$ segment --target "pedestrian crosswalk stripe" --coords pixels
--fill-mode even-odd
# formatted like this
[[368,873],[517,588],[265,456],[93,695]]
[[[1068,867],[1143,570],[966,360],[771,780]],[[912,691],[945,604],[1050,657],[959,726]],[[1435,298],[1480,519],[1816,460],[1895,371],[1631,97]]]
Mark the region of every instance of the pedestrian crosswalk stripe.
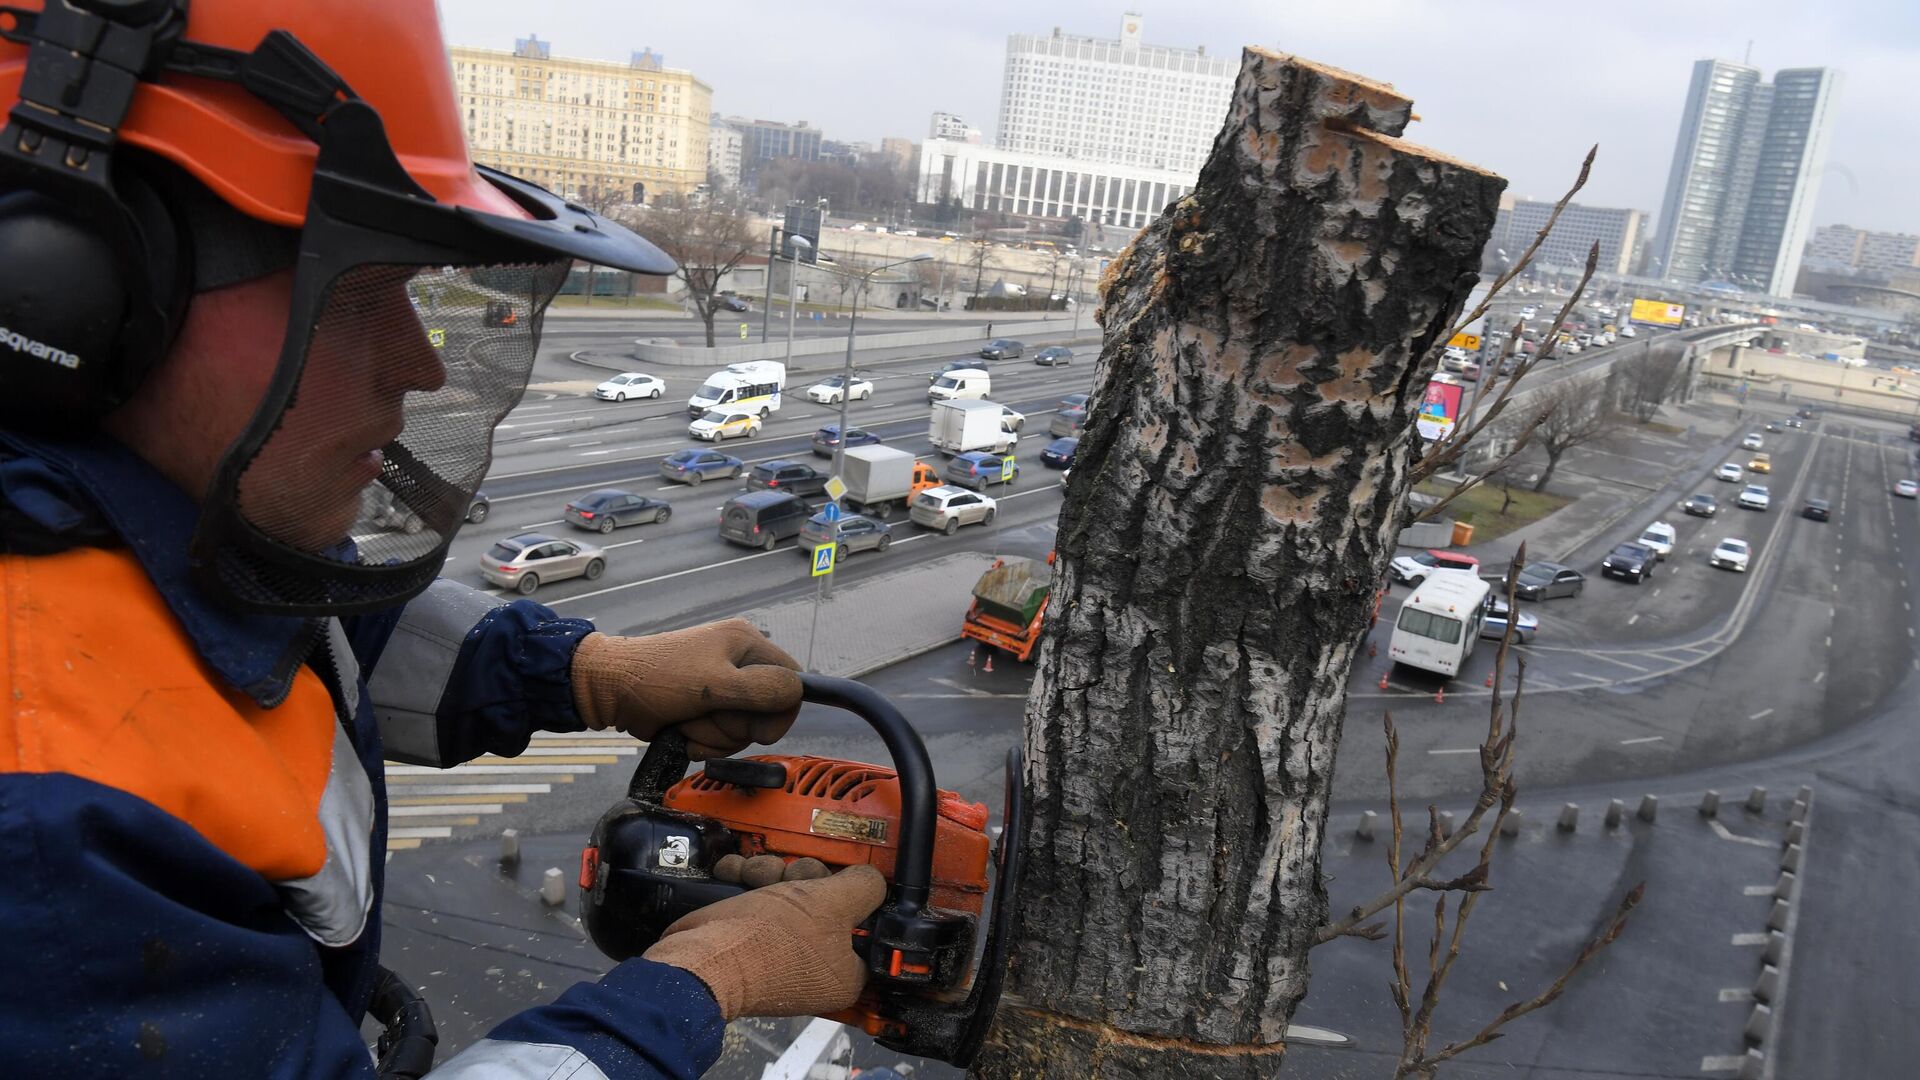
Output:
[[390,807],[390,817],[419,817],[441,815],[459,815],[496,814],[501,812],[503,808],[501,804],[469,803],[461,803],[430,805],[396,805]]
[[451,827],[447,826],[392,827],[389,831],[389,837],[395,839],[411,839],[446,838],[451,837]]
[[571,753],[543,756],[536,758],[506,758],[489,755],[476,759],[474,764],[456,767],[455,772],[477,766],[491,766],[508,765],[524,769],[542,769],[552,765],[610,765],[618,763],[619,757],[610,753],[588,754]]
[[422,842],[420,838],[394,838],[390,837],[387,843],[387,851],[418,849]]
[[641,744],[630,738],[623,738],[617,739],[593,738],[561,738],[537,739],[532,742],[529,749],[549,747],[568,747],[572,748],[587,747],[637,751]]
[[[529,793],[510,793],[492,794],[479,790],[468,792],[443,793],[421,796],[412,795],[411,791],[405,796],[390,799],[390,806],[446,806],[482,803],[491,805],[526,803]],[[483,800],[475,798],[482,795],[488,796]]]
[[[520,784],[516,783],[496,783],[452,784],[435,782],[443,778],[416,776],[396,778],[388,787],[396,797],[403,796],[480,796],[498,797],[510,794],[547,794],[552,790],[549,783]],[[552,777],[554,782],[566,783],[573,781],[571,776]]]
[[[569,774],[589,774],[597,771],[597,765],[544,761],[521,764],[466,764],[451,770],[425,766],[399,765],[389,764],[384,771],[389,778],[419,777],[452,778],[473,775],[501,775],[512,774],[526,776],[551,774],[558,776]],[[617,759],[610,758],[602,764],[610,764]],[[502,759],[488,759],[494,763]]]
[[413,829],[424,827],[445,827],[448,831],[448,836],[452,827],[468,827],[477,825],[480,819],[475,815],[420,817],[404,819],[406,828]]
[[[514,759],[523,759],[529,757],[563,757],[582,752],[580,747],[554,746],[542,744],[530,746]],[[601,755],[626,756],[639,754],[638,747],[630,742],[624,745],[602,744],[588,744],[593,753]]]

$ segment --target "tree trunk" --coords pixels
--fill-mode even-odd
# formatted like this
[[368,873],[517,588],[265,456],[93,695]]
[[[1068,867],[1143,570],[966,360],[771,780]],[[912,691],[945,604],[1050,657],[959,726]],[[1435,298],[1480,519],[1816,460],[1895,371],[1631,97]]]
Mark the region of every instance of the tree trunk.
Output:
[[1412,103],[1385,86],[1288,56],[1247,49],[1224,130],[1195,188],[1145,231],[1109,273],[1100,374],[1061,521],[1050,615],[1025,726],[1033,809],[1008,994],[976,1072],[989,1077],[1271,1077],[1288,1021],[1308,984],[1307,952],[1327,914],[1319,851],[1351,664],[1403,520],[1417,410],[1433,366],[1427,357],[1472,288],[1503,180],[1399,140]]
[[1554,472],[1561,457],[1565,453],[1565,448],[1557,449],[1549,444],[1543,447],[1548,457],[1548,462],[1546,467],[1539,476],[1532,489],[1536,493],[1544,491]]

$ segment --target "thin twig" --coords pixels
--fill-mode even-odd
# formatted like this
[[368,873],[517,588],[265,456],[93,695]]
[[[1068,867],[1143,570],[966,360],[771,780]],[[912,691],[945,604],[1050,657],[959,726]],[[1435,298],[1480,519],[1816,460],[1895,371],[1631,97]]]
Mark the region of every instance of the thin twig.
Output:
[[1497,278],[1480,304],[1451,330],[1442,341],[1447,341],[1481,318],[1489,309],[1494,298],[1515,278],[1529,266],[1568,203],[1586,182],[1597,154],[1597,143],[1589,151],[1571,188],[1557,201],[1546,222],[1518,261],[1514,262],[1507,271]]
[[1551,413],[1550,409],[1537,413],[1518,433],[1511,449],[1497,461],[1470,478],[1456,485],[1453,491],[1437,502],[1410,516],[1409,524],[1421,523],[1437,517],[1445,508],[1465,493],[1479,486],[1489,477],[1495,475],[1503,468],[1512,462],[1531,445],[1531,440],[1536,430],[1547,420]]

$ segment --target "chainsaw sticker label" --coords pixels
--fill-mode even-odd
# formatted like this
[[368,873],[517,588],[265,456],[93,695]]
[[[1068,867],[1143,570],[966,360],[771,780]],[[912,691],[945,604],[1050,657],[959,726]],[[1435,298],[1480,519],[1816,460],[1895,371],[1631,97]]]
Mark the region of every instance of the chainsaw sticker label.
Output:
[[656,853],[658,867],[668,869],[685,869],[689,866],[690,846],[690,837],[675,835],[668,837]]
[[887,840],[888,823],[885,819],[868,817],[840,811],[820,810],[816,809],[812,813],[809,831],[816,834],[865,843],[882,844]]

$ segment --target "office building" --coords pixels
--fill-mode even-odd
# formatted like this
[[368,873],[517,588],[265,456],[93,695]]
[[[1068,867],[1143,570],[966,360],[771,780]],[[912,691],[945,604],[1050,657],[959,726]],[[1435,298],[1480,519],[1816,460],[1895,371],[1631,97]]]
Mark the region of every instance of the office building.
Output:
[[740,130],[743,138],[742,157],[742,171],[745,176],[755,176],[767,162],[779,159],[795,159],[803,161],[820,160],[822,135],[819,129],[811,128],[804,120],[792,125],[781,122],[728,116],[727,120]]
[[[1569,202],[1535,256],[1535,265],[1573,268],[1582,266],[1595,242],[1600,246],[1597,272],[1623,275],[1631,271],[1636,248],[1643,238],[1646,214],[1636,209],[1592,207]],[[1488,249],[1494,252],[1503,250],[1515,261],[1546,225],[1554,206],[1554,202],[1515,198],[1500,208]]]
[[882,138],[880,145],[880,156],[902,174],[909,176],[913,175],[918,152],[918,147],[912,140],[900,137],[887,136]]
[[1805,264],[1809,269],[1833,272],[1852,273],[1875,278],[1887,278],[1920,270],[1920,236],[1905,234],[1867,231],[1844,225],[1834,225],[1815,230],[1805,256]]
[[1204,47],[1188,48],[1144,44],[1141,15],[1124,14],[1117,40],[1065,34],[1057,27],[1048,35],[1012,34],[1008,40],[996,147],[1001,150],[1197,175],[1224,120],[1237,70],[1237,59],[1209,55]]
[[979,129],[968,124],[965,119],[955,114],[937,111],[932,114],[929,130],[929,138],[933,139],[959,142],[980,143],[984,141],[982,133]]
[[708,142],[708,158],[709,182],[717,187],[736,188],[740,186],[743,145],[743,137],[738,128],[717,115],[710,119]]
[[1790,293],[1811,227],[1811,217],[1832,126],[1837,73],[1825,68],[1782,69],[1769,84],[1758,69],[1725,61],[1704,60],[1696,62],[1680,127],[1652,255],[1654,272],[1669,280],[1688,283],[1724,280],[1752,291],[1781,295]]
[[644,201],[658,194],[685,195],[707,181],[711,89],[688,71],[666,67],[661,56],[647,49],[632,54],[626,63],[552,56],[549,43],[533,38],[517,39],[512,52],[454,45],[449,51],[467,141],[475,161],[520,175],[568,197],[601,205]]

